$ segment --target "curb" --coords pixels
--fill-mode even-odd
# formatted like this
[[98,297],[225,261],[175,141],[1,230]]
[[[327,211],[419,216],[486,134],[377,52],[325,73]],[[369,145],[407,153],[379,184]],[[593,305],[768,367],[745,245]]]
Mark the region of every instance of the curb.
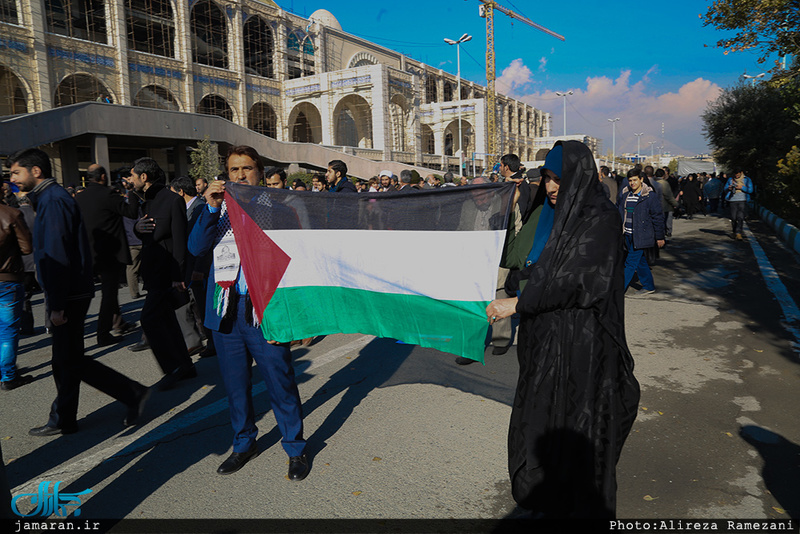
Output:
[[788,223],[762,206],[757,206],[756,210],[760,218],[769,224],[770,227],[774,229],[778,236],[789,246],[800,255],[800,232],[798,228]]

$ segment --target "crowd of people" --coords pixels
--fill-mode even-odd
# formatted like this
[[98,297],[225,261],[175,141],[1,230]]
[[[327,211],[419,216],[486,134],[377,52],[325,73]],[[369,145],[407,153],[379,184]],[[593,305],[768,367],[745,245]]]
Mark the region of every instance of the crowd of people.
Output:
[[[85,319],[98,282],[101,296],[95,336],[98,347],[118,345],[138,324],[123,317],[117,295],[124,275],[132,299],[144,298],[140,314],[141,338],[130,350],[151,350],[164,377],[153,387],[164,391],[199,376],[191,356],[217,357],[228,400],[233,435],[232,452],[216,470],[221,476],[237,472],[258,454],[250,369],[254,360],[265,381],[289,462],[288,479],[302,481],[311,471],[303,431],[303,411],[291,359],[292,344],[310,345],[311,339],[280,342],[265,340],[257,324],[224,201],[226,183],[328,193],[405,193],[502,181],[514,182],[515,190],[494,300],[486,309],[494,355],[505,354],[512,343],[511,315],[520,314],[520,376],[512,412],[509,440],[509,466],[514,497],[520,505],[546,515],[613,517],[616,505],[615,465],[635,417],[639,395],[632,359],[624,338],[624,295],[636,275],[643,288],[630,294],[646,295],[656,291],[649,260],[671,238],[674,218],[714,212],[730,204],[734,238],[739,240],[753,182],[738,170],[733,177],[700,174],[677,179],[667,168],[635,167],[623,177],[603,166],[598,169],[588,148],[580,142],[557,142],[540,168],[526,170],[515,154],[505,154],[491,174],[469,180],[451,173],[419,175],[415,170],[383,171],[368,180],[351,180],[343,160],[329,161],[326,172],[291,181],[282,167],[265,168],[261,157],[252,147],[234,146],[226,153],[224,174],[217,179],[178,177],[167,183],[166,173],[153,158],[142,157],[113,178],[97,163],[87,168],[85,185],[72,191],[57,184],[47,154],[38,149],[23,150],[9,157],[10,184],[3,184],[5,201],[0,204],[0,367],[3,391],[30,384],[32,378],[17,372],[16,355],[21,329],[31,331],[30,296],[35,288],[34,271],[46,299],[46,327],[52,338],[52,364],[56,395],[45,424],[29,430],[34,437],[78,433],[77,408],[81,381],[120,401],[126,408],[123,426],[138,425],[152,390],[84,354]],[[473,205],[467,203],[450,219],[471,228],[488,211],[477,195]],[[307,211],[288,202],[271,207],[278,218],[287,209],[302,227],[309,227]],[[473,361],[459,357],[455,362],[465,365]]]

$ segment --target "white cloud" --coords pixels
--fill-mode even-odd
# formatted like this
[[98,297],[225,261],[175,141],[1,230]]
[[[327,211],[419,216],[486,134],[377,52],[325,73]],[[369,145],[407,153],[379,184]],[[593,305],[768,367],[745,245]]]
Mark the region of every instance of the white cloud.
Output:
[[520,59],[516,59],[506,68],[498,82],[498,91],[511,95],[537,108],[551,113],[553,134],[562,135],[563,101],[553,92],[571,89],[574,93],[567,101],[567,133],[582,133],[603,139],[604,149],[610,151],[612,144],[612,131],[607,119],[617,117],[621,119],[616,125],[616,147],[618,153],[636,151],[637,139],[633,132],[644,132],[641,141],[641,152],[649,151],[649,141],[656,141],[656,148],[661,145],[661,122],[665,125],[664,150],[676,154],[690,155],[709,151],[702,133],[702,121],[700,117],[709,102],[715,100],[721,92],[720,86],[703,78],[687,81],[675,92],[660,90],[660,70],[654,65],[639,79],[633,79],[631,70],[622,70],[615,80],[606,76],[587,77],[583,87],[544,89],[534,92],[526,91],[533,80],[531,71]]
[[528,67],[524,65],[522,59],[519,58],[512,61],[510,65],[503,70],[501,76],[496,79],[496,87],[498,92],[505,93],[512,93],[522,88],[533,81],[533,73]]
[[546,71],[547,59],[546,57],[541,57],[539,61],[539,69],[537,69],[541,72],[545,72]]

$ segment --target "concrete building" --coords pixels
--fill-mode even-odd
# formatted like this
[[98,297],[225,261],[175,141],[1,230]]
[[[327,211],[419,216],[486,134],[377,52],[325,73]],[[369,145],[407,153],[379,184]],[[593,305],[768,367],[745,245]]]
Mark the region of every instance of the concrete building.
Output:
[[[495,156],[486,159],[486,88],[462,78],[461,95],[456,94],[456,76],[345,32],[331,12],[319,10],[306,19],[285,11],[272,1],[231,0],[222,4],[211,0],[0,0],[0,154],[22,146],[47,145],[66,181],[95,160],[114,168],[144,154],[158,159],[171,174],[186,174],[186,150],[205,135],[224,145],[243,141],[253,145],[276,163],[296,163],[309,168],[324,168],[331,154],[345,154],[351,168],[370,176],[381,166],[370,162],[392,162],[413,167],[456,171],[462,150],[466,168],[471,169],[474,155],[478,170],[497,161]],[[516,100],[498,94],[496,111],[501,153],[515,152],[524,160],[536,160],[537,139],[549,136],[550,115]],[[139,109],[142,113],[110,109],[109,105]],[[306,143],[305,149],[283,147],[287,144]],[[59,133],[44,132],[52,122]],[[188,113],[221,118],[212,121]],[[231,130],[221,119],[239,127]],[[463,138],[459,140],[459,111]]]

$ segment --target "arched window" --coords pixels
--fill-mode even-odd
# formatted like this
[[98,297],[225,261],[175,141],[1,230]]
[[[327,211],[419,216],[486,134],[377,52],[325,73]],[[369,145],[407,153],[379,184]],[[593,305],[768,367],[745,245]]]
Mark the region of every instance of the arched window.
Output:
[[134,106],[158,109],[164,110],[179,111],[180,109],[177,101],[169,90],[160,86],[154,85],[149,85],[141,89],[134,98],[133,104]]
[[227,28],[225,18],[220,8],[213,2],[209,0],[203,0],[194,5],[191,12],[191,29],[193,61],[202,64],[226,69],[228,65],[227,48]]
[[105,85],[96,78],[86,74],[76,74],[67,77],[57,86],[55,97],[55,107],[59,107],[89,101],[94,101],[111,102],[111,97],[109,92]]
[[0,0],[0,22],[4,22],[14,24],[18,24],[17,8],[16,4],[16,0]]
[[428,125],[423,124],[421,129],[422,131],[422,149],[424,154],[436,154],[435,140],[432,128]]
[[251,109],[248,115],[248,128],[261,134],[274,139],[277,139],[277,116],[271,105],[264,103],[256,103]]
[[320,143],[322,139],[321,115],[315,106],[306,102],[302,102],[293,109],[290,114],[288,124],[290,125],[292,142],[309,143]]
[[0,66],[0,116],[22,114],[27,113],[27,102],[26,93],[22,84],[18,77],[8,68]]
[[175,24],[170,0],[126,0],[128,43],[129,48],[143,52],[168,57],[174,57]]
[[462,81],[461,90],[461,99],[464,100],[469,99],[469,87],[463,83],[463,79]]
[[272,29],[264,19],[258,16],[253,16],[248,18],[244,25],[243,35],[244,39],[244,54],[245,70],[249,74],[270,78],[273,78],[273,57],[274,45]]
[[445,133],[445,146],[444,151],[446,156],[454,156],[454,151],[453,142],[454,138],[453,133],[449,131]]
[[372,148],[372,117],[370,105],[364,98],[356,95],[350,95],[339,101],[334,111],[335,144],[342,146],[348,146],[366,148]]
[[[288,78],[291,79],[314,75],[315,71],[314,66],[314,44],[311,35],[306,34],[304,35],[298,31],[291,31],[287,38],[287,48]],[[300,54],[301,44],[304,53]]]
[[96,42],[105,43],[107,38],[106,33],[105,0],[45,0],[47,27],[49,32],[67,36]]
[[427,75],[425,83],[426,99],[426,103],[433,103],[437,102],[437,94],[436,79],[431,75]]
[[406,100],[402,95],[396,94],[391,99],[389,107],[392,131],[392,146],[394,151],[405,151],[410,150],[407,144],[406,124],[407,110],[408,106]]
[[453,87],[449,82],[445,81],[443,89],[443,98],[444,102],[449,102],[453,101],[453,94],[454,92]]
[[233,120],[233,111],[225,99],[218,95],[206,95],[200,102],[197,107],[197,113],[218,116],[231,121]]

